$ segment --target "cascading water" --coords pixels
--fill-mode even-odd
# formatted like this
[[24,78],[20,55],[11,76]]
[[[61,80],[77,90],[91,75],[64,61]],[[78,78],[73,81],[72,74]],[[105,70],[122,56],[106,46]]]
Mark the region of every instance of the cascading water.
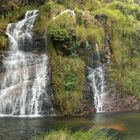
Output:
[[63,11],[58,15],[59,16],[53,17],[53,20],[57,19],[60,15],[61,16],[66,13],[70,13],[72,17],[75,17],[76,15],[74,11],[74,10],[67,9]]
[[105,92],[105,85],[104,72],[102,67],[97,67],[99,68],[94,69],[93,73],[90,75],[89,76],[90,81],[91,79],[91,84],[94,94],[94,104],[97,112],[101,112],[105,111],[103,109],[103,104]]
[[3,63],[3,64],[5,71],[0,87],[0,115],[40,115],[44,114],[46,115],[51,114],[49,113],[53,111],[53,105],[52,101],[53,96],[49,92],[48,93],[46,88],[49,83],[48,60],[46,53],[32,52],[27,52],[24,51],[24,47],[26,47],[31,46],[32,42],[32,35],[33,35],[32,31],[35,20],[38,15],[38,10],[34,10],[30,11],[27,11],[24,19],[16,23],[12,23],[8,24],[7,30],[6,33],[8,35],[9,39],[9,46],[10,50],[7,57],[4,58]]
[[[100,66],[96,67],[94,70],[93,68],[93,72],[87,77],[89,78],[91,82],[91,86],[94,94],[94,104],[97,112],[102,112],[104,111],[103,107],[105,92],[105,80],[103,66]],[[100,62],[100,57],[98,44],[96,44],[96,51],[97,59],[96,61]]]

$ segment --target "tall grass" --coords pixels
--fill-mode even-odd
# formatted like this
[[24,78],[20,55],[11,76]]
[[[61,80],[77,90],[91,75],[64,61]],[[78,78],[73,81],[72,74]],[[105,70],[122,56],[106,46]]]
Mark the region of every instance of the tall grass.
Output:
[[62,130],[56,130],[49,132],[48,132],[43,136],[42,137],[40,136],[35,138],[35,140],[113,140],[113,137],[109,136],[107,136],[107,133],[103,131],[99,130],[96,130],[92,129],[88,131],[84,131],[80,130],[76,132],[73,132],[69,130],[65,129],[60,129]]

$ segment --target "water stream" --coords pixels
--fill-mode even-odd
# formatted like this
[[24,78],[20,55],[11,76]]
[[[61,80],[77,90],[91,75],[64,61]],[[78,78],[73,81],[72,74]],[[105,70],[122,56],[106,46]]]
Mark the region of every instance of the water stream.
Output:
[[99,68],[94,69],[93,73],[90,75],[89,74],[89,78],[91,81],[91,85],[93,90],[94,96],[94,104],[97,112],[101,112],[105,111],[103,109],[103,105],[105,93],[105,85],[104,72],[102,67],[97,67]]
[[91,83],[91,86],[94,94],[93,98],[94,96],[94,104],[97,112],[102,112],[104,111],[103,107],[105,92],[105,75],[103,67],[103,65],[99,66],[100,61],[100,57],[98,44],[96,44],[96,53],[97,59],[96,57],[97,67],[94,68],[93,71],[88,77],[90,79]]

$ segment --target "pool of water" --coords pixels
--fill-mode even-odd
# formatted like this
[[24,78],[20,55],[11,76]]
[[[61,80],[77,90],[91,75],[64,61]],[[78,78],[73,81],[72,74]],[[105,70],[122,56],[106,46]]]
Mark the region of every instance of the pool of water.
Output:
[[54,117],[42,117],[34,118],[28,117],[30,118],[8,117],[0,117],[0,140],[31,140],[37,135],[43,134],[45,131],[58,129],[63,128],[68,128],[75,131],[81,129],[88,130],[86,129],[95,128],[110,128],[117,129],[117,130],[125,132],[127,134],[125,139],[134,140],[140,140],[140,113],[128,112],[129,113],[124,112],[126,113],[103,113],[93,114],[88,116],[82,117],[64,117],[60,118]]
[[95,122],[95,127],[104,128],[111,128],[119,130],[125,132],[126,136],[124,139],[125,140],[140,140],[140,112],[124,112],[122,113],[101,113],[92,115],[92,117],[90,115],[89,119],[91,120],[93,119]]

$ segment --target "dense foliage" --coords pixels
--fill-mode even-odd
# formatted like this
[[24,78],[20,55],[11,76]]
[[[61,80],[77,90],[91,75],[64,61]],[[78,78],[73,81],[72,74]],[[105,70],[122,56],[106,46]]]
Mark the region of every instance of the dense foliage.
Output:
[[55,97],[57,108],[61,113],[66,115],[74,113],[78,105],[79,107],[80,102],[82,98],[82,91],[83,89],[85,76],[84,75],[84,62],[78,57],[67,57],[56,53],[55,49],[52,46],[50,42],[49,47],[49,54],[51,66],[52,74],[52,84],[53,90]]

